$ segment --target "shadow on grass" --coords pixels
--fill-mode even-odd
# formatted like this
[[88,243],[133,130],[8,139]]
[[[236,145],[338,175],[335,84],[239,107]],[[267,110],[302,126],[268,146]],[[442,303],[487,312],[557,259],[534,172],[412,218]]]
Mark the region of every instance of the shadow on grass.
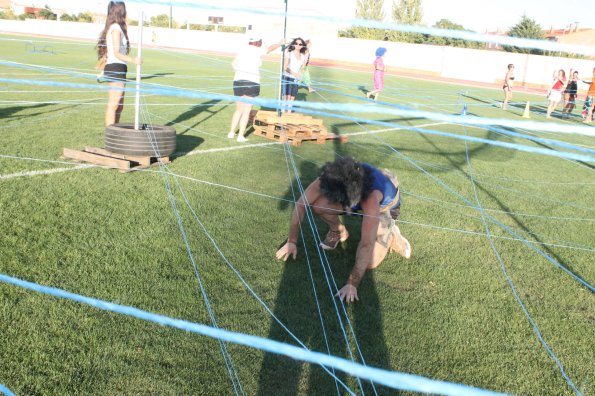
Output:
[[[340,134],[341,130],[348,127],[360,126],[361,128],[366,129],[368,125],[362,121],[361,123],[353,122],[335,123],[331,125],[331,131],[336,134]],[[403,117],[401,118],[393,118],[389,119],[375,120],[376,121],[387,123],[393,123],[397,122],[408,123],[409,126],[416,127],[410,123],[413,121],[423,120],[423,117]],[[395,124],[394,129],[397,130],[402,129],[406,129],[406,128],[396,125]],[[376,127],[382,127],[382,126],[371,124],[371,126]],[[375,130],[371,130],[368,132],[372,132]]]
[[[298,256],[296,260],[290,259],[285,263],[274,306],[274,313],[309,349],[349,359],[349,350],[353,353],[355,362],[362,362],[356,349],[340,302],[334,295],[344,284],[350,273],[355,262],[355,256],[361,230],[361,220],[357,215],[343,220],[352,237],[336,249],[327,253],[332,274],[328,278],[316,248],[316,243],[306,219],[304,222],[304,240],[298,241]],[[322,395],[346,393],[342,386],[337,384],[333,376],[317,365],[311,365],[304,371],[304,363],[282,356],[266,353],[260,370],[258,390],[258,395],[294,395],[300,393]],[[360,301],[346,307],[359,347],[367,365],[391,370],[390,359],[382,328],[382,313],[372,270],[367,272],[358,290]],[[311,162],[305,161],[301,163],[300,176],[304,188],[319,175],[319,167]],[[296,341],[276,322],[272,321],[267,338],[296,345]],[[293,182],[293,191],[290,187],[284,197],[292,202],[300,196],[299,187]],[[344,146],[337,140],[333,140],[336,158],[347,155]],[[323,239],[328,227],[317,217],[315,226]],[[363,393],[373,393],[372,384],[362,381]],[[345,383],[346,377],[342,372],[334,372],[337,378]],[[287,201],[280,201],[279,208],[286,209],[290,206]],[[376,385],[379,392],[388,390]],[[348,347],[344,337],[351,340]],[[355,393],[361,393],[356,384]]]
[[203,143],[205,139],[190,135],[181,135],[177,135],[176,140],[176,153],[174,153],[173,157],[179,156],[183,153],[188,153],[195,149]]
[[[229,105],[218,106],[221,100],[211,100],[204,103],[196,105],[192,107],[188,110],[181,114],[173,120],[168,122],[166,125],[171,126],[176,126],[176,124],[181,124],[196,117],[204,113],[208,113],[207,116],[197,121],[192,121],[195,122],[191,125],[181,125],[185,128],[182,132],[178,132],[178,136],[183,135],[190,130],[191,130],[203,122],[215,116],[221,111]],[[219,107],[215,109],[211,109],[211,107],[215,107]]]
[[143,76],[142,75],[141,80],[146,80],[171,75],[175,74],[170,72],[165,73],[161,72],[163,73],[156,73],[148,75]]
[[[516,151],[509,149],[489,144],[471,143],[474,147],[470,151],[471,156],[482,155],[478,158],[483,161],[496,162],[503,162],[511,160],[515,155]],[[436,150],[423,149],[415,149],[410,147],[405,144],[399,147],[391,146],[395,150],[405,153],[428,154],[434,155],[439,154],[447,156],[453,156],[458,158],[466,153],[464,149],[453,151],[446,151],[432,143]],[[486,131],[487,135],[483,138],[491,140],[513,142],[511,138],[502,134],[490,131]],[[347,122],[345,123],[339,123],[331,125],[331,131],[336,134],[340,134],[341,129],[359,125],[354,122]],[[399,121],[416,127],[409,122],[421,119],[412,117],[413,118],[403,118],[382,120],[385,122],[392,122]],[[424,138],[426,141],[431,142],[431,138],[428,135],[414,131]],[[374,146],[367,143],[357,143],[361,147],[369,147],[374,150]],[[406,126],[395,126],[395,131],[408,129]],[[460,166],[465,161],[457,161]],[[366,124],[361,126],[366,129]]]
[[37,109],[42,108],[48,106],[52,106],[55,104],[47,103],[41,104],[5,107],[5,108],[0,107],[0,119],[14,118],[19,117],[32,117],[43,114],[57,111],[61,111],[63,109],[56,109],[40,112],[31,113],[21,116],[17,116],[16,114],[22,111],[26,110]]
[[[544,243],[545,241],[536,236],[529,227],[519,217],[515,215],[513,209],[509,207],[478,181],[474,180],[475,186],[495,202],[498,209],[503,212],[507,213],[509,218],[513,221],[516,226],[527,234],[533,236],[533,241],[540,245],[540,250],[546,254],[575,275],[582,279],[584,277],[574,269],[570,264],[565,261]],[[466,160],[456,161],[448,155],[445,155],[452,168],[456,171],[460,172],[464,177],[468,177],[468,174],[465,170],[467,164]],[[474,150],[469,150],[471,158],[481,152],[486,150],[479,147]],[[434,143],[428,140],[428,143],[439,149]],[[475,204],[475,200],[469,200],[474,204]]]
[[499,105],[499,101],[490,99],[477,97],[469,94],[461,94],[461,97],[473,100],[477,102],[483,103],[486,104]]
[[[592,170],[594,170],[595,168],[595,166],[589,163],[578,160],[569,159],[569,161],[574,162],[578,164],[582,165]],[[557,149],[550,146],[544,143],[538,142],[532,142],[535,144],[544,148],[549,149],[555,151],[557,151]]]

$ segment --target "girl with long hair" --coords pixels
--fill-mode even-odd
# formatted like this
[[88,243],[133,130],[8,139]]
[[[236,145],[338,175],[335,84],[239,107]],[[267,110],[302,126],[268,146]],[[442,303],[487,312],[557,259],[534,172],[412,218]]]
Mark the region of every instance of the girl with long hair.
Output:
[[103,75],[108,82],[109,88],[116,88],[108,90],[108,102],[105,114],[105,127],[120,122],[120,116],[123,109],[124,99],[124,89],[126,81],[127,63],[142,64],[142,59],[129,56],[130,47],[127,30],[126,17],[126,8],[124,2],[118,1],[109,1],[107,16],[105,26],[99,37],[96,47],[99,61],[105,63]]
[[578,85],[579,77],[578,70],[570,73],[572,77],[569,81],[564,92],[564,97],[565,105],[563,111],[562,118],[568,119],[574,108],[576,103],[576,99],[578,90]]
[[[282,89],[283,99],[289,102],[295,100],[298,91],[299,83],[302,77],[303,72],[302,67],[306,61],[307,43],[301,38],[294,38],[291,42],[287,49],[282,80]],[[287,102],[286,109],[287,113],[292,113],[292,105]]]

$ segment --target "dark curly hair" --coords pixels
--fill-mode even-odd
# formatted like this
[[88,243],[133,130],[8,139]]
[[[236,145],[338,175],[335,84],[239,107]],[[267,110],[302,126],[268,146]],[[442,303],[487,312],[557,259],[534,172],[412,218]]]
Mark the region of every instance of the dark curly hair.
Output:
[[350,157],[344,157],[325,164],[319,177],[321,194],[332,203],[339,203],[344,207],[351,207],[368,197],[372,190],[372,179],[371,170],[365,167],[359,162]]

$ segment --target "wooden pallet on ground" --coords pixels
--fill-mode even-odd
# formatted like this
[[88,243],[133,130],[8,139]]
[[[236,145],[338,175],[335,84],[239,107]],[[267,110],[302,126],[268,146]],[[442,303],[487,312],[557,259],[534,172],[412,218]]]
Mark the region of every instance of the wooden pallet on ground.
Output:
[[314,141],[318,144],[324,144],[328,140],[336,140],[341,143],[345,143],[349,140],[347,136],[336,135],[332,133],[328,133],[323,135],[305,134],[298,134],[290,135],[286,130],[278,129],[272,131],[259,126],[254,126],[254,135],[263,137],[283,143],[289,142],[294,146],[300,146],[303,141]]
[[159,163],[168,164],[170,161],[168,156],[158,158],[147,156],[135,156],[113,153],[102,148],[91,147],[87,146],[83,151],[65,148],[63,150],[63,157],[75,160],[79,162],[86,162],[104,167],[117,169],[121,172],[128,172],[146,168]]
[[337,140],[341,143],[347,142],[347,137],[329,133],[321,120],[299,113],[285,113],[280,116],[275,111],[264,111],[260,110],[254,115],[253,126],[255,135],[282,142],[291,142],[292,145],[298,146],[304,141],[315,141],[319,144],[323,144],[328,140]]

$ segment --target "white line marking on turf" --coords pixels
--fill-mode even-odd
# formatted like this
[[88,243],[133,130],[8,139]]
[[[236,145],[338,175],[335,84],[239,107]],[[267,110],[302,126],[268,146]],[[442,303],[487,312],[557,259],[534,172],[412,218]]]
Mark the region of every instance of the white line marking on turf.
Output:
[[[404,128],[389,128],[385,129],[375,130],[350,133],[343,134],[345,135],[343,136],[356,136],[368,134],[375,134],[385,132],[401,130],[406,129]],[[447,124],[447,122],[438,122],[434,123],[424,124],[418,126],[414,126],[412,127],[418,128],[422,128],[440,125]]]
[[[254,144],[235,146],[231,147],[217,148],[202,150],[197,150],[189,152],[183,153],[175,153],[172,157],[177,157],[211,153],[218,152],[230,151],[248,148],[257,147],[262,147],[271,145],[275,145],[282,144],[279,142],[274,142],[272,143],[268,143]],[[388,128],[384,129],[365,131],[360,132],[348,133],[343,134],[342,136],[356,136],[368,134],[373,134],[385,132],[401,130],[406,128]],[[434,123],[424,124],[417,126],[417,128],[421,128],[445,124],[448,124],[445,122],[438,122]]]
[[227,147],[217,148],[202,150],[196,150],[189,152],[185,152],[175,153],[171,156],[173,157],[189,156],[193,155],[206,154],[217,152],[221,152],[230,151],[255,147],[262,147],[271,145],[282,144],[278,142],[273,142],[271,143],[251,144],[234,146],[232,147]]
[[[16,173],[4,175],[0,175],[0,180],[18,177],[26,177],[59,173],[74,170],[90,168],[95,168],[98,166],[86,164],[79,165],[67,168],[59,168],[44,170],[25,172]],[[270,143],[267,143],[240,145],[231,147],[226,147],[201,150],[197,150],[189,152],[175,153],[171,157],[179,157],[229,151],[258,147],[282,144],[279,142],[272,142]],[[387,128],[383,129],[366,131],[342,134],[345,136],[356,136],[368,134],[373,134],[401,130],[406,128]],[[67,162],[47,160],[42,160],[31,158],[25,158],[13,156],[2,156],[0,157],[52,162],[67,163]],[[448,124],[445,122],[436,122],[417,126],[417,128],[421,128],[445,124]]]
[[67,168],[59,168],[44,170],[33,171],[16,173],[4,175],[0,175],[0,180],[4,179],[8,179],[18,177],[26,177],[40,175],[46,175],[56,173],[61,173],[66,171],[96,167],[92,165],[83,164]]

